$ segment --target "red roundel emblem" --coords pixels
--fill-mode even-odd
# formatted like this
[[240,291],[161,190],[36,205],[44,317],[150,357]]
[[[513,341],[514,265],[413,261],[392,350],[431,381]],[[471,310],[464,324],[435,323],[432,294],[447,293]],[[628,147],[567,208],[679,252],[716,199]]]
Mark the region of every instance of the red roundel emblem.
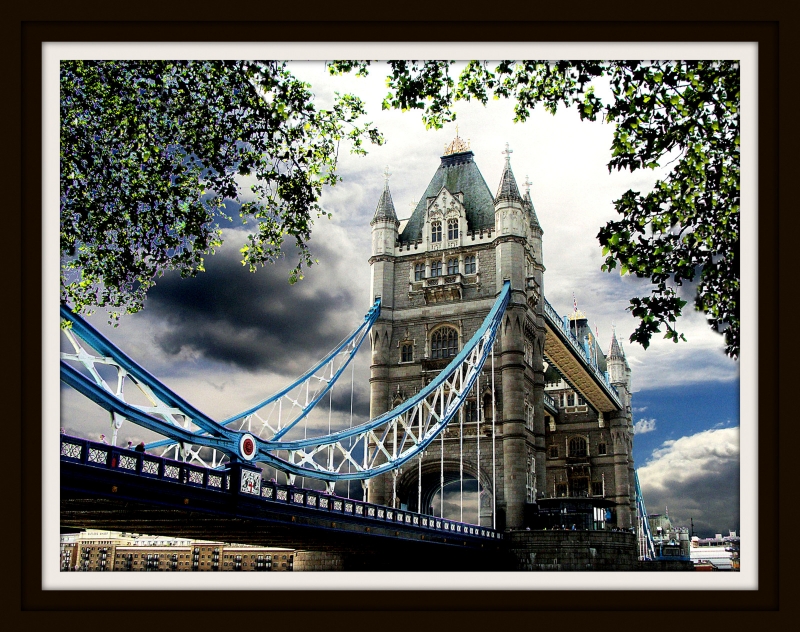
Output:
[[243,443],[243,452],[248,456],[253,453],[254,448],[254,444],[251,438],[247,437]]
[[240,438],[239,447],[241,456],[248,461],[254,459],[256,452],[256,442],[253,436],[249,434],[245,434]]

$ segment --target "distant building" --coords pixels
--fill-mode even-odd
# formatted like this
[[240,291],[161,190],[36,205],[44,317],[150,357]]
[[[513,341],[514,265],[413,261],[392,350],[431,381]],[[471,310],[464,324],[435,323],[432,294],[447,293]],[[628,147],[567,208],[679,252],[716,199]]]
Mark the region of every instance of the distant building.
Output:
[[291,549],[237,545],[188,539],[138,535],[105,531],[88,530],[77,534],[65,534],[61,536],[61,571],[115,571],[119,572],[142,571],[293,571],[296,552]]
[[729,531],[729,535],[724,537],[720,534],[715,534],[714,538],[700,538],[696,536],[691,538],[690,558],[699,567],[704,567],[708,570],[738,571],[740,559],[740,538],[735,531]]
[[690,545],[688,528],[674,526],[667,511],[663,514],[648,514],[648,520],[653,538],[656,556],[665,557],[679,556],[689,559],[690,555]]

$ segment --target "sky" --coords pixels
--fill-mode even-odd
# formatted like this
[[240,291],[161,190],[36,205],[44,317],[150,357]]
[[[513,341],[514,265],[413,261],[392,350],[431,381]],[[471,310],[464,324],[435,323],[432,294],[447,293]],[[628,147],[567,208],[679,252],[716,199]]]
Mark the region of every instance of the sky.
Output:
[[[725,356],[723,338],[709,330],[702,315],[689,309],[677,325],[688,341],[677,344],[655,337],[647,350],[627,342],[637,323],[626,309],[630,297],[648,293],[647,281],[601,272],[602,256],[596,236],[601,226],[616,216],[612,202],[628,189],[647,191],[660,172],[608,172],[613,129],[609,124],[581,122],[576,111],[561,108],[555,117],[537,109],[526,123],[513,124],[512,102],[492,100],[486,108],[473,102],[456,105],[458,134],[468,141],[490,190],[496,190],[503,166],[505,143],[512,149],[511,165],[518,182],[532,181],[531,195],[543,232],[545,297],[563,315],[572,309],[573,294],[607,352],[614,327],[633,371],[634,458],[650,513],[669,512],[674,524],[689,526],[691,520],[698,536],[739,531],[739,363]],[[360,323],[370,306],[370,221],[384,185],[383,169],[391,171],[389,184],[399,219],[407,218],[435,172],[444,146],[456,136],[455,123],[436,131],[425,129],[418,112],[381,111],[380,104],[386,90],[381,65],[373,65],[369,78],[329,77],[321,62],[296,62],[289,68],[311,86],[320,107],[331,103],[334,91],[356,93],[366,101],[369,119],[385,134],[386,145],[368,147],[368,156],[351,156],[343,146],[338,167],[342,182],[323,192],[322,205],[333,217],[315,221],[310,246],[320,265],[311,266],[301,282],[289,286],[288,275],[296,260],[289,247],[286,258],[253,274],[241,265],[238,251],[250,227],[230,224],[224,233],[225,245],[206,260],[206,271],[192,280],[167,273],[150,292],[143,311],[122,317],[118,327],[109,327],[101,314],[89,320],[111,340],[164,383],[212,417],[220,419],[249,407],[300,375]],[[365,346],[355,363],[353,418],[350,414],[350,380],[343,377],[332,403],[333,424],[339,426],[367,421],[369,394],[369,353]],[[109,432],[108,415],[69,390],[61,388],[61,424],[68,432],[95,439]],[[120,441],[149,441],[155,437],[129,423],[120,430]]]

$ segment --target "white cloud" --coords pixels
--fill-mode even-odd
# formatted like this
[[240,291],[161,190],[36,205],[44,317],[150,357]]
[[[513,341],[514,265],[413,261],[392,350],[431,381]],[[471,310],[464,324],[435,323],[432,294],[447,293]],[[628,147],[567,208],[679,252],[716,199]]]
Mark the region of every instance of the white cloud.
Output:
[[651,458],[638,472],[644,498],[649,512],[660,512],[666,505],[674,524],[688,526],[693,519],[695,531],[702,535],[725,532],[730,529],[739,530],[739,426],[731,428],[711,429],[678,439],[664,442],[660,448],[654,451]]
[[652,419],[642,419],[638,421],[634,425],[634,430],[635,434],[644,434],[656,430],[656,419],[654,418]]

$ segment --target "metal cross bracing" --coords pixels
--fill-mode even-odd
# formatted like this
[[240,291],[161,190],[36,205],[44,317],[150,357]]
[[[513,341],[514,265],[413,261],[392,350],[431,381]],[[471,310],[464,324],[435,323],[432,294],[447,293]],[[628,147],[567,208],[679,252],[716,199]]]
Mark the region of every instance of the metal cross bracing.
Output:
[[[252,407],[219,423],[215,422],[162,384],[110,342],[85,321],[65,307],[61,306],[61,316],[66,325],[62,330],[75,352],[61,354],[61,374],[63,380],[112,413],[113,423],[112,444],[116,444],[117,432],[126,416],[134,422],[170,438],[149,444],[148,449],[164,448],[162,455],[172,453],[175,457],[213,467],[220,465],[228,456],[244,424],[249,427],[259,421],[262,433],[266,431],[279,436],[303,420],[331,389],[356,354],[380,313],[380,301],[376,301],[360,325],[313,367],[287,387]],[[134,385],[150,405],[137,405],[125,400],[125,383]],[[112,386],[101,376],[97,365],[112,367],[116,372]],[[85,377],[66,362],[81,364],[90,375],[96,388],[90,388]],[[109,394],[129,405],[127,415],[108,398]],[[208,463],[201,455],[201,448],[211,448],[211,458]],[[144,419],[129,410],[130,406],[153,419]],[[188,432],[164,431],[168,425],[183,429]]]
[[[365,480],[398,467],[423,452],[457,414],[490,354],[509,297],[510,287],[506,281],[484,323],[462,350],[436,378],[416,395],[392,410],[366,423],[321,436],[292,440],[285,440],[286,432],[297,425],[330,389],[354,355],[378,315],[379,303],[374,306],[359,329],[302,378],[262,403],[221,423],[215,422],[174,393],[126,356],[81,319],[62,306],[62,317],[72,325],[63,329],[75,349],[75,354],[62,354],[61,379],[111,413],[116,425],[124,418],[167,437],[164,446],[177,442],[184,447],[183,459],[199,460],[199,450],[204,447],[214,450],[211,466],[220,466],[217,453],[238,460],[260,462],[294,476],[300,475],[327,481],[329,488],[339,480]],[[137,406],[124,401],[125,380],[132,380],[150,402],[150,406]],[[117,383],[113,388],[100,376],[95,367],[98,363],[117,367]],[[289,401],[297,413],[288,418],[282,416],[284,401]],[[92,380],[67,362],[78,362],[88,370]],[[306,397],[302,400],[288,391],[306,387]],[[345,361],[333,366],[332,361],[343,349]],[[79,338],[95,349],[99,356],[88,353]],[[274,413],[277,404],[278,419],[272,424],[268,407]],[[311,383],[315,381],[318,388],[311,395]]]

